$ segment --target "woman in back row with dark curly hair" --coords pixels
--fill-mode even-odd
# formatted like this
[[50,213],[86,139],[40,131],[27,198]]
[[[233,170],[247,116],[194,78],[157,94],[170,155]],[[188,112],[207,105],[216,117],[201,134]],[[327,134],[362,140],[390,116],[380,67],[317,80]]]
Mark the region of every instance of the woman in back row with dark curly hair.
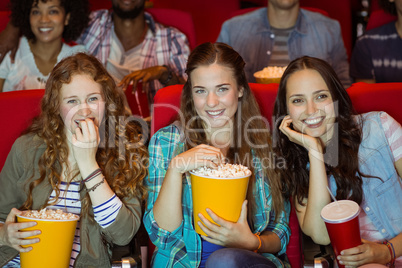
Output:
[[[19,267],[18,253],[32,250],[31,244],[37,243],[41,237],[38,230],[20,232],[25,228],[35,226],[34,222],[16,223],[15,218],[22,210],[47,208],[56,209],[60,208],[80,216],[75,235],[70,261],[70,267],[110,267],[111,244],[124,245],[130,242],[141,224],[141,199],[146,192],[142,182],[147,175],[148,154],[141,137],[139,125],[128,117],[125,111],[122,98],[115,89],[115,82],[102,65],[95,57],[80,53],[64,59],[56,65],[49,78],[41,105],[41,114],[33,123],[29,130],[15,142],[0,174],[0,267]],[[38,234],[38,238],[31,237]]]
[[11,18],[13,25],[19,28],[23,36],[21,37],[18,51],[13,65],[9,53],[0,66],[0,92],[30,89],[44,88],[49,75],[55,64],[65,57],[73,54],[79,51],[85,51],[84,47],[80,45],[71,46],[63,42],[69,42],[76,39],[87,25],[89,20],[89,4],[87,0],[15,0],[10,2],[12,12]]

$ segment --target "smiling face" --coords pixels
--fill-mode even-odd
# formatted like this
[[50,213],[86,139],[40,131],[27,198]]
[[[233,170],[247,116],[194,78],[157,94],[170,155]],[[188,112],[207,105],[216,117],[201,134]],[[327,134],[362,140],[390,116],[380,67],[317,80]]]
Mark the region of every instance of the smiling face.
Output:
[[196,68],[190,75],[192,83],[192,95],[196,112],[201,117],[206,121],[206,130],[210,127],[212,131],[229,125],[231,120],[233,120],[238,106],[238,98],[242,96],[243,90],[238,89],[237,83],[231,68],[214,63],[214,64],[205,66],[205,65]]
[[333,128],[336,116],[333,100],[327,85],[321,76],[317,71],[310,69],[304,69],[291,74],[287,80],[286,93],[287,109],[292,121],[294,129],[310,136],[320,138],[325,144],[333,137]]
[[69,18],[69,14],[66,15],[64,7],[61,6],[59,0],[50,0],[45,3],[39,0],[36,6],[35,2],[31,9],[30,16],[30,21],[31,29],[35,37],[37,42],[41,42],[46,43],[57,40],[57,41],[61,40],[65,25],[68,25]]
[[95,82],[90,76],[78,74],[73,76],[69,84],[63,84],[60,93],[60,114],[65,124],[66,129],[67,129],[74,133],[76,128],[79,127],[79,123],[87,118],[92,119],[98,127],[102,121],[105,113],[105,103],[103,98],[101,85]]

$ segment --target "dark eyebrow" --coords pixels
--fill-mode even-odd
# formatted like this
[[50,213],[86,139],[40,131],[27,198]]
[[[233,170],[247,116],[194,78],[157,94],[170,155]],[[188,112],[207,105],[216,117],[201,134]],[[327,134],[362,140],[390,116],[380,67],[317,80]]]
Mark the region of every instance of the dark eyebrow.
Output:
[[[329,92],[329,90],[322,89],[320,90],[314,91],[313,94],[318,94],[324,92]],[[295,94],[288,97],[290,98],[295,97],[300,97],[305,95],[303,94]]]

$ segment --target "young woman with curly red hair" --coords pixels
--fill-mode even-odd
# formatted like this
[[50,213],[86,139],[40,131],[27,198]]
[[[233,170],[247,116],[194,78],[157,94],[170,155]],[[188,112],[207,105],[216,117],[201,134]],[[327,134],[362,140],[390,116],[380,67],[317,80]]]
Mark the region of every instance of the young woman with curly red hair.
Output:
[[41,114],[24,135],[17,139],[13,146],[0,175],[0,222],[0,267],[11,260],[10,265],[19,263],[18,252],[29,252],[33,247],[21,247],[39,242],[37,238],[26,239],[39,231],[20,232],[19,230],[35,225],[34,222],[24,223],[15,223],[15,217],[23,212],[20,210],[51,208],[55,209],[60,208],[80,215],[70,262],[75,267],[110,267],[111,243],[121,245],[128,244],[136,233],[141,223],[141,201],[145,192],[142,181],[147,175],[147,151],[144,146],[138,123],[126,115],[122,99],[115,89],[115,82],[98,60],[92,56],[81,53],[63,60],[54,68],[47,83],[41,106]]

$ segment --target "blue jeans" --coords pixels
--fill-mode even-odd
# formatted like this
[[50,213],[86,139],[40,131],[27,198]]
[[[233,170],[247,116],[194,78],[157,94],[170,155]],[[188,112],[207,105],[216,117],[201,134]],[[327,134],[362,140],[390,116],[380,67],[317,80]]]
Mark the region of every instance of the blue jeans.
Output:
[[207,260],[206,264],[206,268],[267,268],[276,268],[275,264],[260,254],[247,250],[243,249],[231,248],[224,248],[218,250],[211,254]]

